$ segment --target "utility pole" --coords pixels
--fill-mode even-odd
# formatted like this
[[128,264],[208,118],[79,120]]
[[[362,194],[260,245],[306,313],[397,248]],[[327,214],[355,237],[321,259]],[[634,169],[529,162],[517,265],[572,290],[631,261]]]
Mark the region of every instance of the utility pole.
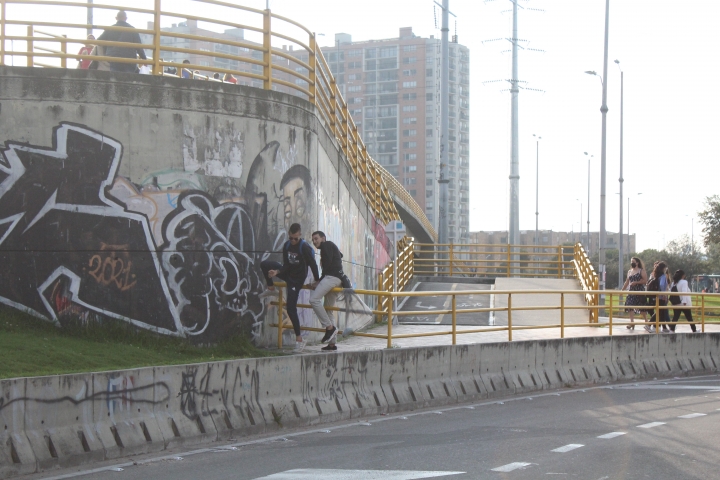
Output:
[[[599,271],[600,275],[599,284],[599,289],[604,291],[606,282],[606,192],[606,173],[607,135],[607,114],[608,110],[607,103],[608,55],[609,29],[609,4],[610,0],[606,0],[605,25],[604,50],[604,55],[602,91],[602,104],[600,109],[602,116],[601,149],[601,181],[600,204],[600,221],[599,244]],[[605,301],[605,294],[600,294],[600,305],[604,305]]]
[[87,34],[88,36],[92,34],[93,30],[92,26],[94,22],[93,19],[93,0],[87,0],[88,5],[87,10],[87,22],[85,22],[89,25],[87,29]]
[[[447,171],[449,160],[449,37],[449,0],[442,0],[441,71],[441,100],[440,105],[441,129],[440,133],[441,139],[441,155],[438,181],[440,190],[439,201],[439,244],[448,244],[448,185],[449,181]],[[440,251],[448,249],[446,247],[441,247]]]
[[619,264],[618,273],[618,285],[619,287],[623,285],[624,270],[623,265],[624,256],[623,241],[623,185],[624,181],[623,174],[623,140],[624,126],[623,122],[624,98],[624,73],[621,69],[619,59],[614,61],[620,69],[621,77],[620,111],[620,153],[619,160],[620,166],[619,189],[619,245],[618,260]]
[[[510,93],[511,93],[511,162],[509,179],[510,181],[510,215],[508,243],[512,245],[520,244],[519,233],[519,154],[518,129],[518,96],[519,92],[518,69],[518,53],[517,0],[511,0],[513,7],[512,48],[512,73]],[[516,255],[513,255],[511,259],[516,260]]]

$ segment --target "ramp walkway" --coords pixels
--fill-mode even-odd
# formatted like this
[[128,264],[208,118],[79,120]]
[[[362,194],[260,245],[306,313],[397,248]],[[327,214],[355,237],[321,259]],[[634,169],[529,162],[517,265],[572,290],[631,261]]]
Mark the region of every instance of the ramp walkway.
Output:
[[[553,290],[563,291],[583,289],[580,282],[576,279],[521,278],[497,278],[493,289],[498,291]],[[560,310],[513,310],[512,315],[512,325],[529,325],[560,324]],[[535,307],[557,307],[560,303],[560,294],[525,294],[520,293],[512,295],[512,308]],[[564,323],[569,324],[589,323],[589,313],[587,309],[566,310],[564,314]],[[566,294],[564,300],[566,307],[587,307],[584,296],[580,294]],[[495,307],[507,308],[508,304],[508,295],[493,295]],[[495,312],[495,325],[508,325],[508,315],[506,311]]]

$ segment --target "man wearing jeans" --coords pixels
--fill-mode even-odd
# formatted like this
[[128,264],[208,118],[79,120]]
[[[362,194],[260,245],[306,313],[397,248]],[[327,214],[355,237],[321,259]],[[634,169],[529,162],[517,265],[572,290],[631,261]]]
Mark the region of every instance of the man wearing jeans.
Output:
[[296,337],[295,353],[300,353],[304,349],[306,342],[301,335],[300,322],[297,310],[298,296],[308,274],[306,269],[310,268],[316,283],[318,282],[318,270],[312,247],[302,239],[301,225],[294,223],[289,227],[289,239],[283,247],[283,264],[269,260],[262,261],[260,267],[267,281],[268,289],[259,295],[260,299],[277,293],[273,284],[273,276],[287,283],[286,309],[293,326]]
[[341,286],[343,274],[342,265],[342,254],[334,243],[326,240],[325,234],[321,231],[317,231],[312,234],[312,243],[321,253],[322,276],[310,297],[309,302],[323,327],[325,327],[326,331],[321,343],[329,342],[327,346],[322,348],[323,351],[337,351],[336,342],[338,330],[334,325],[323,305],[323,297],[327,306],[334,306],[338,293],[330,290]]

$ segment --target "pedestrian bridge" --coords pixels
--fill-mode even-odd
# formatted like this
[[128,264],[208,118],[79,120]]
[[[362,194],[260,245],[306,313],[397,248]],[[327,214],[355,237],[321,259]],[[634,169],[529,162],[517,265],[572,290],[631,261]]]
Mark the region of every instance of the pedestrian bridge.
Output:
[[[306,238],[315,229],[324,231],[343,251],[346,272],[372,312],[372,322],[385,322],[387,332],[357,332],[393,344],[393,320],[452,338],[484,328],[508,333],[525,328],[558,328],[562,337],[566,325],[599,325],[603,312],[597,278],[582,246],[439,245],[432,225],[410,193],[370,156],[313,32],[294,21],[271,12],[209,0],[197,0],[204,14],[171,10],[169,0],[154,0],[142,9],[111,1],[93,5],[96,18],[110,18],[123,7],[141,35],[141,45],[84,39],[87,28],[125,31],[126,27],[87,24],[85,7],[72,2],[1,0],[0,5],[0,138],[4,143],[0,165],[0,302],[63,326],[70,319],[111,318],[161,333],[207,342],[242,332],[259,344],[282,344],[284,326],[282,300],[268,305],[256,297],[265,286],[258,266],[262,259],[280,256],[290,223],[301,223]],[[147,65],[152,76],[73,68],[80,59]],[[101,47],[120,46],[146,50],[147,60],[75,54],[82,44]],[[233,32],[233,39],[160,28],[180,20],[211,31]],[[395,251],[384,232],[384,224],[402,218],[409,230]],[[318,328],[308,308],[301,311],[302,328],[312,332]],[[479,284],[493,281],[494,290],[461,295]],[[439,282],[448,287],[439,295],[431,289]],[[225,81],[213,78],[213,73],[234,75]],[[487,324],[464,324],[482,317]],[[308,304],[305,291],[299,301]],[[182,64],[180,55],[193,60]]]

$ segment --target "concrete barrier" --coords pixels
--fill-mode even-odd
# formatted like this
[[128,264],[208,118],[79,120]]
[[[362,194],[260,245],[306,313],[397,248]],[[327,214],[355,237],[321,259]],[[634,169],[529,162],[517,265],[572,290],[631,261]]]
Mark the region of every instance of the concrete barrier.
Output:
[[179,445],[194,445],[290,427],[327,422],[544,389],[580,386],[596,382],[717,371],[720,354],[720,334],[647,335],[568,339],[383,350],[252,359],[91,374],[0,380],[0,478],[165,449]]
[[94,428],[93,409],[94,401],[92,379],[92,374],[53,376],[28,378],[26,382],[25,399],[25,432],[33,451],[39,471],[60,467],[69,467],[85,463],[103,460],[105,456],[104,447]]
[[508,343],[496,343],[494,344],[480,344],[480,374],[489,397],[508,395],[515,393],[515,384],[510,380],[506,379],[505,374],[509,369]]
[[618,379],[627,380],[632,380],[638,377],[641,367],[636,361],[636,350],[637,344],[636,337],[632,336],[613,336],[611,341],[612,345],[611,349],[612,353],[612,362],[615,368]]
[[452,381],[451,358],[451,349],[443,346],[437,347],[424,347],[418,349],[417,370],[417,382],[420,390],[426,401],[426,405],[444,405],[457,402],[458,397],[455,386]]
[[560,339],[554,339],[552,340],[543,340],[535,342],[537,344],[536,349],[536,370],[543,384],[544,388],[556,389],[572,385],[562,364],[562,355],[564,340]]
[[455,386],[457,397],[459,402],[464,402],[477,400],[487,398],[488,394],[480,374],[480,355],[481,345],[474,344],[472,345],[458,345],[450,347],[450,369],[453,382]]
[[505,374],[505,378],[514,383],[516,393],[535,391],[543,389],[543,384],[536,370],[536,342],[513,342],[507,344],[508,356],[508,370]]
[[154,381],[154,368],[146,368],[135,370],[92,374],[92,410],[94,427],[105,451],[105,458],[115,458],[129,455],[162,451],[165,447],[165,442],[153,410],[156,395],[155,388],[163,391],[157,393],[158,398],[170,401],[170,391],[166,385],[156,385]]
[[34,454],[25,433],[25,395],[26,379],[0,380],[0,479],[8,478],[12,476],[36,472],[36,463]]
[[588,367],[595,372],[596,382],[603,383],[617,381],[618,375],[613,362],[612,337],[592,337],[587,339],[588,351]]
[[208,409],[208,397],[213,393],[208,383],[210,363],[193,365],[156,367],[154,373],[154,382],[168,388],[160,388],[155,390],[153,412],[163,436],[167,447],[189,444],[198,444],[211,442],[217,440],[217,432]]
[[573,338],[569,339],[565,339],[563,345],[563,358],[562,365],[571,384],[580,386],[592,384],[597,382],[601,379],[594,370],[588,365],[588,347],[587,338]]
[[381,387],[388,401],[388,412],[420,408],[426,405],[425,399],[417,382],[417,373],[418,349],[407,348],[384,350],[382,356]]
[[350,405],[344,391],[341,387],[341,370],[342,360],[341,355],[327,355],[322,353],[313,355],[303,355],[301,367],[302,385],[302,397],[310,412],[314,409],[317,415],[311,413],[311,423],[317,423],[321,416],[323,422],[335,421],[350,418]]
[[364,416],[377,414],[388,411],[388,402],[381,387],[382,351],[367,351],[363,352],[344,352],[339,356],[342,360],[341,375],[341,386],[349,403],[351,410],[351,417],[356,418]]

